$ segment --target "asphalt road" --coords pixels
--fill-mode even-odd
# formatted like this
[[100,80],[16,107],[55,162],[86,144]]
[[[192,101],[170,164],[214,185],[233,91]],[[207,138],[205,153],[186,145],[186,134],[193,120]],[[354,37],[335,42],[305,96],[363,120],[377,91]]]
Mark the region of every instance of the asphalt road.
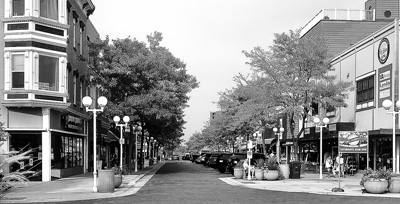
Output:
[[221,174],[216,170],[186,161],[169,161],[134,195],[130,196],[110,199],[92,200],[67,203],[81,203],[85,204],[104,203],[118,204],[127,203],[152,204],[193,204],[197,203],[218,204],[238,203],[243,204],[250,203],[248,204],[269,203],[274,204],[278,203],[289,204],[295,203],[316,204],[336,204],[340,203],[363,204],[386,204],[399,203],[399,199],[363,197],[338,196],[320,195],[301,193],[279,192],[253,189],[242,187],[230,186],[217,178],[233,176],[229,174]]

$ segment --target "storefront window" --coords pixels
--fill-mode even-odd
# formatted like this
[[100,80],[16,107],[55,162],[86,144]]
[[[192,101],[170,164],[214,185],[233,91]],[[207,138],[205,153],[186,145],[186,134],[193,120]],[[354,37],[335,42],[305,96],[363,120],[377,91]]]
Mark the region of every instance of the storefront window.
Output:
[[66,136],[62,136],[61,155],[61,164],[60,168],[68,168],[79,167],[83,166],[83,154],[82,156],[83,150],[83,139],[81,138],[72,137]]

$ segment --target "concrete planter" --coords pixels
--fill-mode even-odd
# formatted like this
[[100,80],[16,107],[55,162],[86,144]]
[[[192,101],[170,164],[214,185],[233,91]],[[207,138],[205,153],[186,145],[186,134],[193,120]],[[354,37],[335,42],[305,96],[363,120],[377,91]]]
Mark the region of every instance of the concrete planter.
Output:
[[255,169],[255,178],[258,180],[262,180],[264,176],[263,169]]
[[400,179],[398,178],[393,178],[393,180],[392,180],[390,185],[389,188],[388,187],[390,193],[400,193]]
[[385,192],[388,187],[388,181],[386,180],[382,180],[384,181],[366,181],[364,182],[364,186],[367,192],[369,193],[376,194],[380,194],[385,193]]
[[116,174],[114,178],[115,189],[116,188],[118,188],[122,183],[122,175],[118,174]]
[[264,178],[267,180],[277,180],[279,176],[279,174],[278,170],[268,170],[264,171]]
[[236,179],[242,179],[243,177],[243,169],[239,168],[235,168],[234,171],[234,175]]

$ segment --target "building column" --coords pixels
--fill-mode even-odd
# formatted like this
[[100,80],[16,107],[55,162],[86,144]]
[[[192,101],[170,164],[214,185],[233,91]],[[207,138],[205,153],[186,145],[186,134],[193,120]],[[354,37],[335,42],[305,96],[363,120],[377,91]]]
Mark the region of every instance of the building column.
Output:
[[84,160],[84,173],[90,172],[89,171],[89,156],[88,151],[89,145],[88,147],[89,141],[88,143],[89,137],[88,138],[89,130],[89,125],[88,121],[85,121],[84,124],[84,132],[86,136],[86,137],[83,138],[83,142],[84,154],[83,156]]
[[51,133],[49,129],[50,129],[50,108],[44,108],[42,109],[43,119],[43,129],[45,129],[45,130],[42,134],[42,181],[51,181]]
[[398,138],[396,138],[396,148],[395,146],[396,150],[396,161],[392,164],[395,165],[396,165],[396,172],[397,170],[396,174],[398,174],[399,170],[399,163],[400,159],[399,161],[400,155],[400,139]]

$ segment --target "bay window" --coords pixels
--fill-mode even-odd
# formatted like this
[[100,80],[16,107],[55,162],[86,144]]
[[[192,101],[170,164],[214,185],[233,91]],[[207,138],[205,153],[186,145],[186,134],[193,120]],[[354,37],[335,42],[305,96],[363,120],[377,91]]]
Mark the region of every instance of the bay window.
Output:
[[40,16],[46,18],[52,19],[54,20],[58,20],[58,0],[40,0]]
[[18,88],[24,88],[24,57],[25,59],[24,54],[13,54],[11,58],[11,86],[13,89]]
[[41,90],[58,91],[59,89],[59,58],[52,57],[43,55],[39,55],[39,89]]
[[12,16],[24,16],[25,12],[25,0],[12,0]]

